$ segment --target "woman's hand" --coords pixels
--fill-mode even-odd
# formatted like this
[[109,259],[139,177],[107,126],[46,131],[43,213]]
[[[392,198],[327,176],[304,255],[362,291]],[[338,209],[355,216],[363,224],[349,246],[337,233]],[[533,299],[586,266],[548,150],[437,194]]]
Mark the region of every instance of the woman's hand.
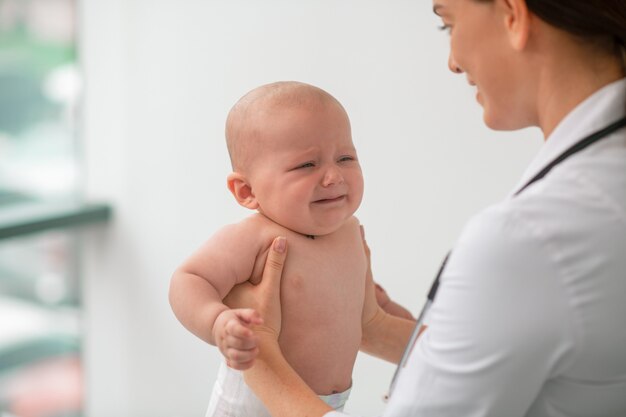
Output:
[[286,257],[286,238],[278,237],[274,241],[268,254],[261,282],[257,285],[245,284],[231,291],[226,302],[233,307],[249,306],[256,310],[262,319],[260,324],[254,326],[253,330],[257,336],[259,350],[254,364],[244,371],[244,380],[266,407],[272,416],[279,417],[306,416],[321,417],[333,409],[320,399],[285,360],[277,340],[281,330],[281,313],[280,292],[282,273]]
[[403,317],[401,313],[396,315],[385,310],[378,304],[381,300],[387,307],[389,302],[388,296],[379,300],[380,290],[377,294],[376,285],[373,280],[370,260],[371,252],[365,240],[363,226],[361,230],[364,248],[367,257],[368,265],[366,277],[366,291],[362,319],[362,333],[361,350],[367,353],[398,364],[416,321]]
[[[391,300],[387,293],[381,285],[373,281],[373,276],[371,268],[371,252],[365,238],[363,225],[360,226],[362,241],[367,259],[367,272],[366,281],[368,286],[367,290],[369,291],[370,282],[373,283],[376,302],[386,313],[399,317],[411,320],[415,320],[409,310]],[[370,299],[366,299],[366,302],[371,301],[371,296]],[[373,307],[369,309],[373,311]],[[372,314],[365,314],[370,316]]]
[[381,308],[378,303],[376,295],[375,285],[373,280],[373,276],[371,268],[371,254],[370,249],[365,239],[364,229],[362,225],[360,227],[362,241],[367,259],[366,285],[365,290],[365,297],[362,318],[362,326],[365,327],[371,323],[376,318],[381,317]]
[[374,283],[377,303],[385,312],[394,316],[403,318],[411,320],[414,320],[414,318],[410,311],[405,308],[392,300],[390,298],[384,288],[377,283]]
[[[261,282],[257,285],[246,282],[235,286],[224,299],[224,303],[232,309],[244,308],[253,310],[247,315],[248,329],[252,329],[257,336],[269,337],[277,341],[281,330],[281,317],[280,286],[283,268],[287,252],[287,242],[285,237],[277,237],[273,242],[267,258]],[[249,369],[253,364],[258,352],[258,341],[256,337],[252,339],[254,343],[249,343],[245,346],[250,354],[242,355],[243,361],[238,361],[234,358],[229,358],[229,366],[235,369]]]

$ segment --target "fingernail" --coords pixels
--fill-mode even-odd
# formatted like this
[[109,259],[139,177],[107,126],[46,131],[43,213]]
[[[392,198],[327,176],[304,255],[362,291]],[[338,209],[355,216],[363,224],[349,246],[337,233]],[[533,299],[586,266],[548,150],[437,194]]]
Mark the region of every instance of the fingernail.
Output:
[[286,245],[286,238],[284,237],[280,237],[276,239],[274,243],[274,250],[279,253],[283,253],[285,251]]

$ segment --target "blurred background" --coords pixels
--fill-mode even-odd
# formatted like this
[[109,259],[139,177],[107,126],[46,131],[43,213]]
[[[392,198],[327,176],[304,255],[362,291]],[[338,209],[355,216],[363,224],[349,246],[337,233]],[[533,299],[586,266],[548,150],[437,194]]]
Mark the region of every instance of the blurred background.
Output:
[[[232,200],[224,183],[230,167],[222,133],[227,111],[241,95],[258,85],[279,80],[300,80],[323,88],[342,101],[352,120],[354,139],[364,172],[366,192],[358,213],[372,250],[374,275],[395,300],[417,314],[439,264],[471,215],[506,196],[541,143],[539,131],[493,132],[483,126],[481,110],[463,76],[453,76],[447,69],[448,36],[440,30],[430,2],[355,0],[265,0],[0,0],[0,417],[166,417],[203,416],[220,359],[217,350],[189,334],[174,318],[167,301],[169,277],[178,264],[219,228],[249,214]],[[357,361],[348,412],[364,416],[379,415],[394,366],[363,355]]]
[[35,233],[8,233],[30,213],[32,222],[40,219],[44,209],[66,201],[78,201],[83,190],[80,184],[77,123],[81,86],[77,53],[77,10],[75,2],[67,0],[39,1],[1,0],[0,5],[0,229],[0,383],[0,408],[2,415],[27,416],[80,416],[83,409],[83,373],[81,365],[81,304],[79,235],[69,229],[57,229]]

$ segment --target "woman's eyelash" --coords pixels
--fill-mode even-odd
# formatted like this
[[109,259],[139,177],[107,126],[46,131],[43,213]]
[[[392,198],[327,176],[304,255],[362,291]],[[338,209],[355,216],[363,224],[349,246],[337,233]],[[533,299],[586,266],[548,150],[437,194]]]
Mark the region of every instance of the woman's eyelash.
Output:
[[449,25],[443,24],[438,26],[438,29],[442,31],[446,31],[449,32],[451,28],[451,26]]
[[339,161],[351,161],[355,159],[354,157],[350,156],[343,156],[339,158]]

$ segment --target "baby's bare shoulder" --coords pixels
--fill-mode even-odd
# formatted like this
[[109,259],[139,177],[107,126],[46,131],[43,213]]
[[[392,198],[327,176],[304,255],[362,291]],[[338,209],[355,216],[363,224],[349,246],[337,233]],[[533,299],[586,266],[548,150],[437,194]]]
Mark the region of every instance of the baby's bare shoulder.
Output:
[[287,237],[288,245],[293,245],[293,232],[270,220],[266,217],[260,214],[256,214],[249,217],[244,221],[251,223],[247,226],[247,231],[256,235],[257,245],[258,249],[255,260],[253,271],[249,280],[254,284],[260,283],[262,274],[270,247],[275,238],[281,236]]
[[260,214],[254,214],[241,221],[237,226],[240,228],[240,232],[248,238],[256,240],[262,248],[267,249],[275,238],[279,236],[285,236],[287,229],[270,220],[266,217]]
[[226,239],[230,241],[234,241],[238,244],[243,244],[256,246],[265,240],[266,237],[269,233],[269,225],[265,217],[260,215],[255,214],[247,217],[238,222],[226,225],[219,229],[212,237],[213,238]]

